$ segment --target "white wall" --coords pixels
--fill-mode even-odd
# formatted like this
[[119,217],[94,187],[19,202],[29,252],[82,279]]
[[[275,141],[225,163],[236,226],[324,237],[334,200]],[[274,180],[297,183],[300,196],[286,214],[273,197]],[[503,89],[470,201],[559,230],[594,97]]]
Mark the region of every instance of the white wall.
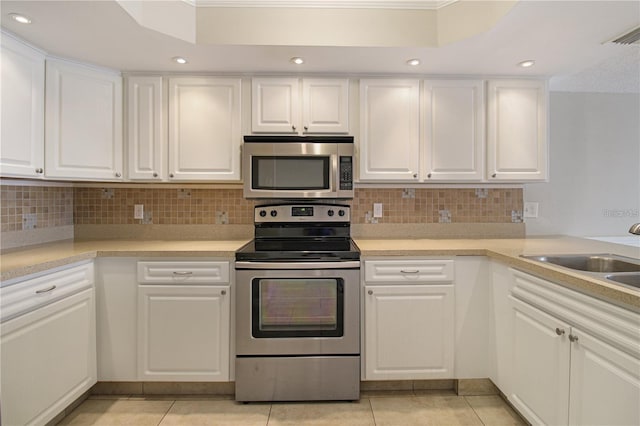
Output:
[[524,201],[539,202],[539,218],[526,220],[527,235],[541,235],[562,234],[578,236],[605,236],[628,235],[627,231],[632,224],[640,221],[640,94],[581,93],[551,92],[550,97],[550,182],[524,185]]

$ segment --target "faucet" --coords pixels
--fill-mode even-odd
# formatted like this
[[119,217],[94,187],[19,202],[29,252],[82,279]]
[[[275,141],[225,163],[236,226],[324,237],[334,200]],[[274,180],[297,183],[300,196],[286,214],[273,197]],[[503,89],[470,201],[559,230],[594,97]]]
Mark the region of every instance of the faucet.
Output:
[[637,224],[632,225],[630,229],[629,228],[629,233],[637,235],[640,235],[640,223],[635,223]]

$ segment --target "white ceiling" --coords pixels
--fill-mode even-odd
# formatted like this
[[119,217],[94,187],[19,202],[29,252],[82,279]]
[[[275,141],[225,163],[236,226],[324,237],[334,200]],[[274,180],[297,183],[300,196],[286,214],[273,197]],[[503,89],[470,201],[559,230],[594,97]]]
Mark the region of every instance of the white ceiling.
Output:
[[[584,77],[579,90],[598,91],[597,86],[608,87],[615,91],[640,91],[640,45],[622,46],[606,42],[640,25],[640,0],[621,1],[545,1],[521,0],[488,30],[455,42],[436,47],[418,47],[406,45],[388,47],[296,46],[296,34],[292,33],[289,45],[223,44],[207,44],[191,43],[141,26],[115,1],[1,1],[0,7],[2,28],[55,55],[124,71],[259,73],[408,74],[497,76],[538,76],[553,77],[551,86],[561,90],[571,85],[571,76],[578,73],[593,73],[591,77]],[[24,13],[34,20],[31,25],[20,25],[6,15],[12,12]],[[393,7],[394,0],[359,0],[369,7]],[[469,0],[461,0],[457,3],[422,0],[440,11]],[[195,4],[209,9],[221,0],[190,0],[191,8]],[[279,8],[288,7],[294,0],[263,0]],[[536,66],[526,69],[519,68],[515,64],[526,59],[536,59]],[[187,57],[190,63],[181,67],[170,60],[176,56]],[[288,60],[294,56],[303,56],[307,63],[296,67]],[[410,68],[405,62],[410,58],[421,58],[422,65]],[[311,25],[314,18],[314,9],[307,9],[306,18]],[[411,1],[395,0],[400,5],[419,4],[420,0]],[[609,80],[619,81],[621,77],[630,81],[624,84],[611,85]],[[317,8],[321,1],[305,0]],[[261,2],[244,0],[247,5]],[[341,0],[330,0],[334,7]],[[236,22],[238,29],[246,23]],[[626,70],[621,73],[615,71],[621,67]],[[340,7],[331,13],[340,14]],[[335,27],[326,31],[339,31]]]

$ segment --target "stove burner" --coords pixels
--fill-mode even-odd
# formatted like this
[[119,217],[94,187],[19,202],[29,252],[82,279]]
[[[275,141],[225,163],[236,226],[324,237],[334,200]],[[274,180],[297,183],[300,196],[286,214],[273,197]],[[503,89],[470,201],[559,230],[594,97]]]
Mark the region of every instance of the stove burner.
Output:
[[[236,260],[243,261],[275,261],[288,260],[311,261],[326,261],[359,260],[360,256],[360,251],[350,237],[350,207],[346,205],[309,203],[299,204],[272,204],[255,207],[255,238],[236,252]],[[273,215],[260,215],[267,210],[277,213]],[[344,212],[340,215],[334,215],[335,211]],[[299,214],[304,209],[305,215]]]

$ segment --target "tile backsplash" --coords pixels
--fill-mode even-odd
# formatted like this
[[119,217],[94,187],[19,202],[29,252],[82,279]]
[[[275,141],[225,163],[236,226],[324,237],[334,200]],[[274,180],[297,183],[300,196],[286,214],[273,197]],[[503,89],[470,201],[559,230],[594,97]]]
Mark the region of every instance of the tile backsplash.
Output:
[[[214,224],[253,225],[253,206],[261,201],[244,200],[241,189],[157,188],[75,188],[69,187],[0,185],[2,232],[6,232],[74,225],[210,225]],[[352,207],[352,224],[441,224],[480,223],[505,224],[522,222],[523,192],[520,188],[437,189],[425,188],[357,188],[354,199],[348,202]],[[144,219],[134,219],[134,207],[137,203],[144,205]],[[373,218],[373,203],[383,203],[383,217]]]
[[[138,224],[175,225],[217,224],[253,224],[253,201],[244,200],[241,189],[141,189],[119,188],[114,189],[90,188],[76,188],[74,196],[74,224],[79,225],[115,225]],[[143,204],[145,219],[134,219],[134,208],[135,204]]]
[[2,185],[0,189],[0,215],[2,232],[16,231],[74,225],[74,189],[70,187],[32,186],[24,186]]
[[[356,192],[352,205],[352,223],[358,224],[371,223],[374,219],[378,223],[399,224],[422,223],[507,223],[522,222],[523,192],[521,188],[475,189],[429,189],[417,188],[413,190],[400,189],[360,188]],[[383,203],[383,215],[380,219],[372,217],[374,203]]]

